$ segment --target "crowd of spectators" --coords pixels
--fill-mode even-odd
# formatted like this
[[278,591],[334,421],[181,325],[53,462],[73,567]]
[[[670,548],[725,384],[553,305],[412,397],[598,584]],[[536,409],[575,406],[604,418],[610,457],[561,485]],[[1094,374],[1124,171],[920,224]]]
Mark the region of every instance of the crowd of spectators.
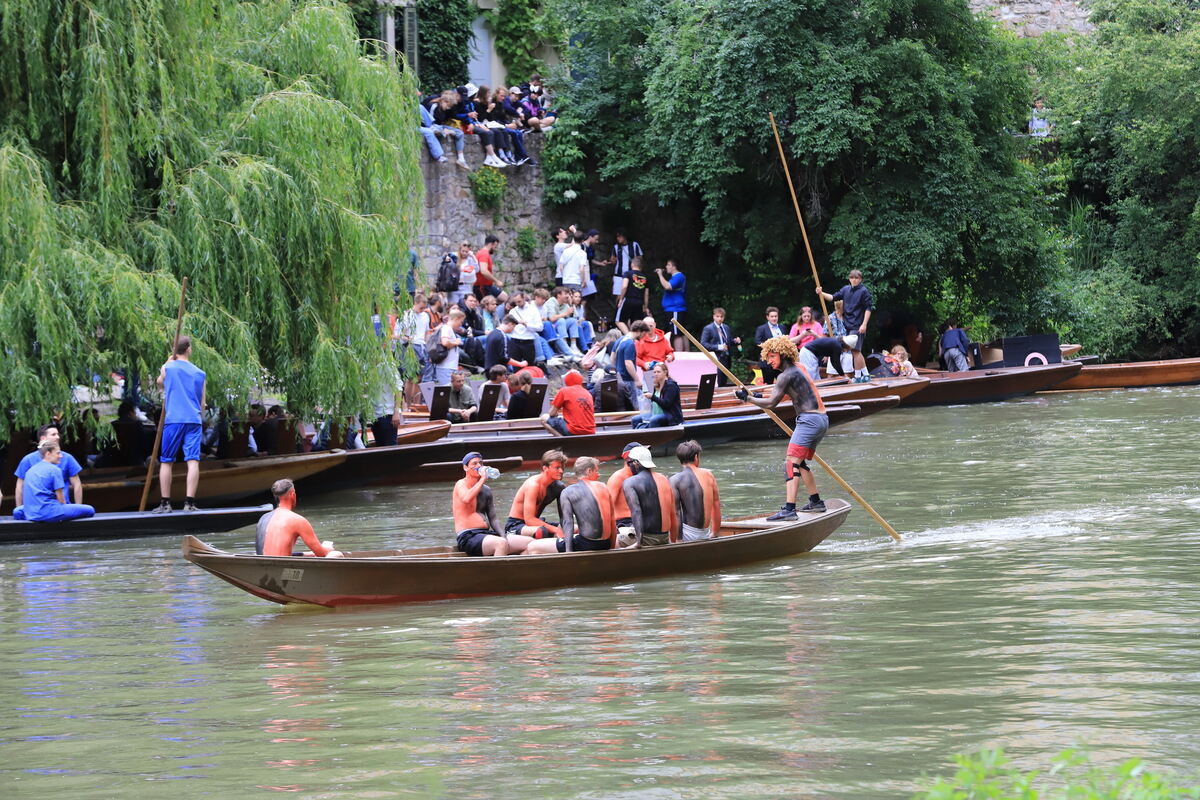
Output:
[[493,90],[470,83],[430,95],[419,95],[419,128],[431,156],[437,163],[448,163],[447,146],[453,141],[457,165],[464,169],[470,169],[464,155],[467,142],[473,138],[485,152],[484,165],[499,168],[538,163],[528,155],[525,142],[526,134],[545,131],[553,125],[557,117],[539,76],[535,75],[529,81],[507,89],[502,86]]

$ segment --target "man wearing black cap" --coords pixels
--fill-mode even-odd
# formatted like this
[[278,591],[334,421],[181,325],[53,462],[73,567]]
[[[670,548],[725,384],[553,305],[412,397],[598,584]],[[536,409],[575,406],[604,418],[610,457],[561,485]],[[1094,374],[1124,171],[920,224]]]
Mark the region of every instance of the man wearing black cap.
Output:
[[529,537],[517,536],[506,537],[500,534],[501,529],[496,515],[492,491],[486,484],[488,477],[479,452],[469,452],[462,460],[465,476],[457,482],[454,488],[452,506],[458,549],[470,556],[502,556],[523,551],[530,541]]

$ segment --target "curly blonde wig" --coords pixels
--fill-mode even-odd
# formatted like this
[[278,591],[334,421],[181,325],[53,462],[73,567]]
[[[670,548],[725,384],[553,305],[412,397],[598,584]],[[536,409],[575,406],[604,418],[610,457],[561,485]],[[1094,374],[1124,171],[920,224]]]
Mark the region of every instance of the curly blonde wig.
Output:
[[761,354],[761,358],[765,360],[768,354],[774,353],[787,360],[794,363],[798,360],[798,351],[796,346],[787,336],[779,336],[768,339],[760,346]]

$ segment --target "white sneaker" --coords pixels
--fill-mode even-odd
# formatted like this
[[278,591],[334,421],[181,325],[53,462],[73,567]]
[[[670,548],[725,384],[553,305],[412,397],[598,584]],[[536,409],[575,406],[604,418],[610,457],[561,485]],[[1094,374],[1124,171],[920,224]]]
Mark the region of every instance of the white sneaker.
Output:
[[444,156],[440,156],[437,160],[437,163],[447,163],[448,159]]
[[466,161],[464,157],[460,155],[457,159],[456,164],[461,168],[469,170],[470,168]]
[[486,165],[495,168],[504,168],[508,166],[505,162],[501,161],[497,156],[490,155],[485,158],[484,163]]

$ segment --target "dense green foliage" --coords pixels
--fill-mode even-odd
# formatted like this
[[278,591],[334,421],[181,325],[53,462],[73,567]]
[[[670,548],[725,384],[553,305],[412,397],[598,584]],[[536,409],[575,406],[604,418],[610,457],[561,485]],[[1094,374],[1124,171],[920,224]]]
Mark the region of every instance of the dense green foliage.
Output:
[[463,85],[467,82],[471,48],[474,38],[472,23],[478,12],[470,0],[417,0],[419,40],[418,50],[420,87],[425,93],[432,93]]
[[[861,267],[881,304],[906,305],[928,316],[945,307],[986,313],[1002,329],[1017,331],[1045,317],[1042,234],[1045,211],[1034,169],[1019,161],[1021,143],[1005,131],[1024,119],[1030,88],[1016,40],[971,14],[964,0],[887,0],[865,6],[850,0],[825,0],[801,5],[763,0],[563,0],[575,34],[569,56],[574,81],[565,97],[583,150],[591,157],[600,191],[610,204],[623,205],[643,193],[666,205],[688,195],[698,198],[703,210],[703,240],[715,248],[715,265],[688,275],[697,307],[718,300],[737,309],[743,321],[760,316],[763,298],[813,301],[812,283],[766,113],[776,114],[827,288],[837,288],[850,268]],[[555,173],[553,187],[560,195],[566,188]],[[729,297],[730,285],[740,285],[741,297]]]
[[[1196,155],[1200,142],[1200,98],[1194,90],[1200,79],[1200,8],[1180,0],[1104,0],[1093,5],[1093,21],[1099,24],[1095,36],[1061,49],[1038,62],[1042,83],[1053,114],[1071,203],[1062,225],[1066,243],[1088,249],[1083,259],[1075,248],[1063,281],[1077,302],[1064,303],[1064,324],[1102,350],[1154,355],[1165,339],[1164,353],[1181,352],[1192,355],[1200,351],[1200,173]],[[1089,229],[1080,237],[1077,216],[1087,214]]]
[[530,226],[523,226],[518,231],[515,242],[515,246],[519,256],[524,261],[533,261],[536,256],[540,242],[540,237],[537,230]]
[[970,800],[987,798],[991,800],[1169,800],[1200,797],[1200,787],[1187,788],[1179,786],[1166,777],[1148,771],[1139,759],[1130,759],[1116,767],[1108,769],[1091,765],[1086,753],[1068,750],[1056,757],[1048,775],[1036,771],[1025,773],[1014,767],[1001,749],[955,758],[958,768],[952,780],[938,780],[929,791],[918,795],[919,800]]
[[413,82],[381,59],[363,57],[347,7],[335,2],[152,0],[16,0],[0,7],[0,222],[0,337],[6,349],[0,403],[20,426],[33,426],[71,403],[73,386],[124,365],[152,380],[169,349],[181,277],[192,279],[184,331],[197,339],[195,361],[209,373],[209,398],[236,406],[264,388],[284,393],[300,414],[318,407],[347,413],[367,409],[385,358],[368,322],[372,303],[388,303],[422,205],[422,190],[411,106]]
[[507,185],[507,178],[500,170],[489,166],[483,166],[469,174],[469,180],[477,207],[483,209],[498,210],[502,204]]
[[543,68],[540,60],[535,57],[534,52],[542,41],[542,34],[538,27],[542,3],[538,0],[499,0],[496,10],[489,15],[489,24],[494,34],[494,45],[507,70],[509,85],[528,80],[529,76]]

